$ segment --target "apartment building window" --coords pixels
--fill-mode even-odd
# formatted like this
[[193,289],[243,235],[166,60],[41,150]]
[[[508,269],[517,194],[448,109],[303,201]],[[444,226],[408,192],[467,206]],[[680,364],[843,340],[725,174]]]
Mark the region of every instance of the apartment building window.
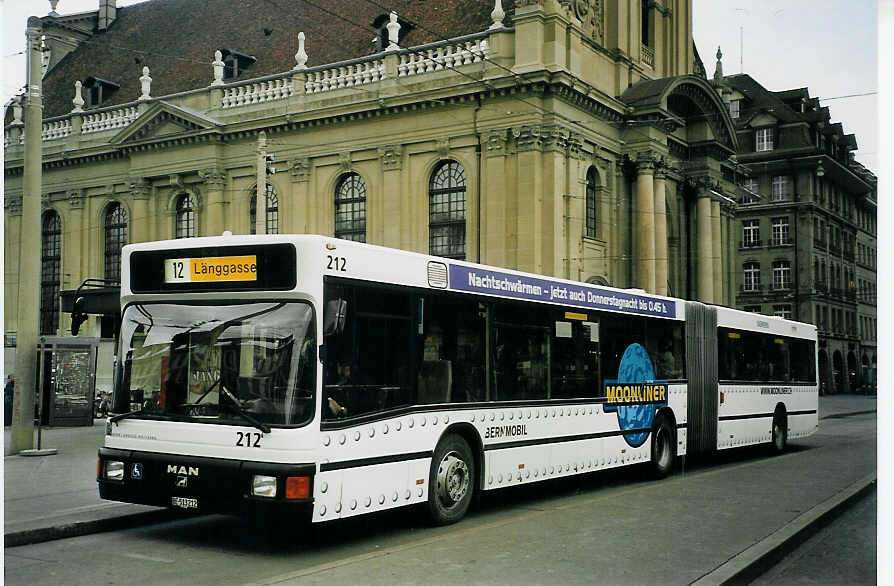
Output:
[[596,182],[596,172],[595,168],[591,166],[587,172],[585,201],[586,203],[586,237],[595,238],[597,234],[596,228],[597,224]]
[[729,114],[732,119],[736,119],[740,117],[740,112],[741,100],[736,99],[729,102]]
[[773,306],[773,315],[779,317],[786,319],[792,319],[792,308],[791,304],[779,304]]
[[760,288],[760,266],[758,262],[746,262],[743,266],[744,277],[743,286],[743,291],[758,291]]
[[742,190],[741,203],[745,204],[756,203],[758,202],[760,198],[758,189],[759,189],[758,179],[754,178],[748,178],[743,181],[742,186]]
[[466,252],[466,174],[462,165],[455,161],[446,161],[436,168],[430,179],[429,192],[429,210],[430,254],[464,260]]
[[756,152],[763,152],[772,151],[774,148],[774,129],[771,127],[767,127],[763,128],[755,129],[755,148]]
[[787,259],[773,262],[773,290],[784,290],[792,288],[791,269],[791,263]]
[[121,249],[127,242],[127,213],[124,207],[117,201],[107,206],[104,221],[105,242],[104,251],[104,259],[105,263],[104,272],[105,279],[116,282],[120,281],[121,259]]
[[59,214],[52,209],[43,214],[42,230],[40,309],[40,334],[45,335],[54,335],[58,329],[59,317],[59,298],[61,266],[61,220]]
[[752,220],[742,220],[743,232],[743,247],[747,248],[760,246],[760,222],[757,218]]
[[754,313],[761,313],[762,309],[762,305],[745,305],[743,308],[744,311]]
[[775,202],[788,200],[790,197],[790,184],[787,176],[782,175],[772,176],[771,187],[771,200]]
[[366,242],[366,200],[367,190],[364,180],[356,173],[349,173],[342,176],[336,189],[335,198],[335,228],[334,233],[335,237],[361,242]]
[[772,218],[772,230],[771,234],[773,246],[778,246],[790,244],[789,235],[789,219],[786,217],[778,217],[776,218]]
[[197,235],[196,228],[196,218],[197,202],[193,195],[184,193],[179,196],[177,201],[176,210],[175,238],[179,239],[182,238],[194,237]]
[[[274,187],[270,183],[266,183],[266,188],[265,227],[265,234],[278,234],[278,195]],[[250,234],[256,234],[257,206],[257,198],[256,193],[253,193],[250,200],[250,208],[249,212],[250,218]],[[251,191],[256,192],[256,187]]]

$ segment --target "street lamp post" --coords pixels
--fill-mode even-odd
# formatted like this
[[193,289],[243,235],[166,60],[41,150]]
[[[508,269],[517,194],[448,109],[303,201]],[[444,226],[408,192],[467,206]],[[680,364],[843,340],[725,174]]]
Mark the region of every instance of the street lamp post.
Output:
[[24,116],[25,134],[24,175],[22,205],[17,312],[17,344],[15,362],[15,371],[18,381],[15,391],[15,405],[13,410],[12,449],[16,453],[31,449],[33,445],[34,413],[39,313],[41,234],[42,151],[41,144],[42,116],[42,95],[41,46],[42,24],[40,18],[32,16],[28,19],[26,31],[27,47],[27,86]]

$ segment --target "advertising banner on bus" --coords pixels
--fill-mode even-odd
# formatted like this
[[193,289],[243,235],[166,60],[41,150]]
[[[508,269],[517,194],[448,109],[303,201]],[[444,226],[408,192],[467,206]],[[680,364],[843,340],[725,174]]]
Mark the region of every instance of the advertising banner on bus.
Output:
[[670,318],[676,317],[676,306],[672,300],[657,299],[635,294],[615,291],[589,286],[572,284],[538,278],[516,275],[486,269],[450,264],[449,269],[449,287],[455,290],[496,295],[527,300],[557,303],[589,308]]

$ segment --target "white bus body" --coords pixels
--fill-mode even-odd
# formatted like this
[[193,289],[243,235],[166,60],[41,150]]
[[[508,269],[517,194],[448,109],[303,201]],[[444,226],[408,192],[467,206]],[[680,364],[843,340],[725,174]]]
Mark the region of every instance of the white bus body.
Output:
[[[123,317],[115,402],[100,457],[99,485],[102,498],[206,511],[231,511],[247,503],[305,507],[315,523],[443,498],[457,510],[433,512],[436,522],[452,522],[463,516],[471,490],[490,490],[649,461],[665,474],[677,455],[774,441],[782,449],[786,439],[809,436],[817,428],[816,329],[812,325],[649,294],[586,284],[320,236],[280,235],[200,238],[129,245],[123,249],[121,304]],[[383,328],[408,326],[413,363],[392,366],[392,379],[343,387],[375,392],[380,405],[362,412],[333,399],[335,347],[348,356],[335,334],[326,335],[327,291],[346,291],[360,299],[367,287],[409,296],[413,304],[405,316],[368,317]],[[255,334],[275,325],[253,322],[278,313],[313,328],[313,392],[297,425],[248,420],[262,412],[245,406],[243,415],[223,414],[229,396],[240,409],[252,401],[242,399],[240,388],[256,388],[235,374],[224,383],[224,369],[253,373],[246,347],[269,358],[281,350],[291,356],[290,377],[295,378],[299,352],[292,337]],[[750,340],[751,332],[779,340],[772,351],[790,346],[811,354],[813,382],[717,380],[718,335],[729,336],[729,353]],[[482,327],[483,387],[459,400],[457,388],[466,363],[455,357],[464,350],[437,344],[448,337],[422,335],[433,303],[465,303],[478,302]],[[629,344],[616,371],[605,367],[608,336],[629,318],[647,333],[659,330],[685,336],[685,375],[674,379],[656,377],[655,340]],[[175,349],[200,333],[207,342],[206,354],[221,362],[205,369],[217,383],[186,373],[183,412],[173,413]],[[538,360],[506,358],[515,325],[498,321],[502,311],[532,315],[541,345],[530,352],[546,351],[546,374],[537,374]],[[192,280],[177,273],[178,262],[205,258],[233,273],[219,281]],[[287,278],[292,268],[261,258],[268,245],[294,246],[294,282]],[[639,380],[622,380],[627,358],[649,362]],[[568,357],[568,376],[555,374],[559,346],[576,356],[575,373]],[[600,385],[582,397],[557,397],[560,388],[581,388],[593,379]],[[446,401],[421,400],[437,380],[446,379]],[[356,342],[362,317],[359,303],[345,303]],[[459,438],[469,446],[472,462],[462,449],[442,449],[447,438]],[[656,447],[658,424],[668,426],[671,446]],[[226,328],[244,332],[245,340],[224,341]],[[238,348],[237,365],[225,366],[227,348]],[[528,387],[524,380],[547,380],[548,392]],[[177,326],[175,315],[194,316],[189,328]],[[250,284],[233,276],[243,262]],[[696,332],[694,312],[709,319]],[[237,304],[231,327],[222,316]],[[280,392],[296,405],[298,390]],[[514,391],[528,393],[525,399],[504,399]],[[697,385],[692,372],[709,365]],[[250,258],[257,258],[256,273],[251,273]],[[324,344],[329,358],[317,355]],[[276,287],[263,288],[267,276]],[[161,373],[145,367],[159,363]],[[495,347],[500,335],[507,346]],[[498,359],[510,366],[499,371]],[[248,309],[259,306],[260,318]],[[810,379],[809,367],[799,378]]]

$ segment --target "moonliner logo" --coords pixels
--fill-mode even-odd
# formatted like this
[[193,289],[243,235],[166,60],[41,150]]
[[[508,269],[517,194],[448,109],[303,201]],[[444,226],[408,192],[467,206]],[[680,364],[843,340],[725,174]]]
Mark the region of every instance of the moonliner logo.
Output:
[[605,412],[616,412],[621,430],[632,430],[622,436],[631,447],[639,447],[645,442],[649,435],[653,423],[656,410],[661,407],[667,405],[667,385],[665,381],[656,381],[652,362],[645,348],[637,342],[626,348],[619,365],[617,380],[605,380],[606,404],[604,408]]

